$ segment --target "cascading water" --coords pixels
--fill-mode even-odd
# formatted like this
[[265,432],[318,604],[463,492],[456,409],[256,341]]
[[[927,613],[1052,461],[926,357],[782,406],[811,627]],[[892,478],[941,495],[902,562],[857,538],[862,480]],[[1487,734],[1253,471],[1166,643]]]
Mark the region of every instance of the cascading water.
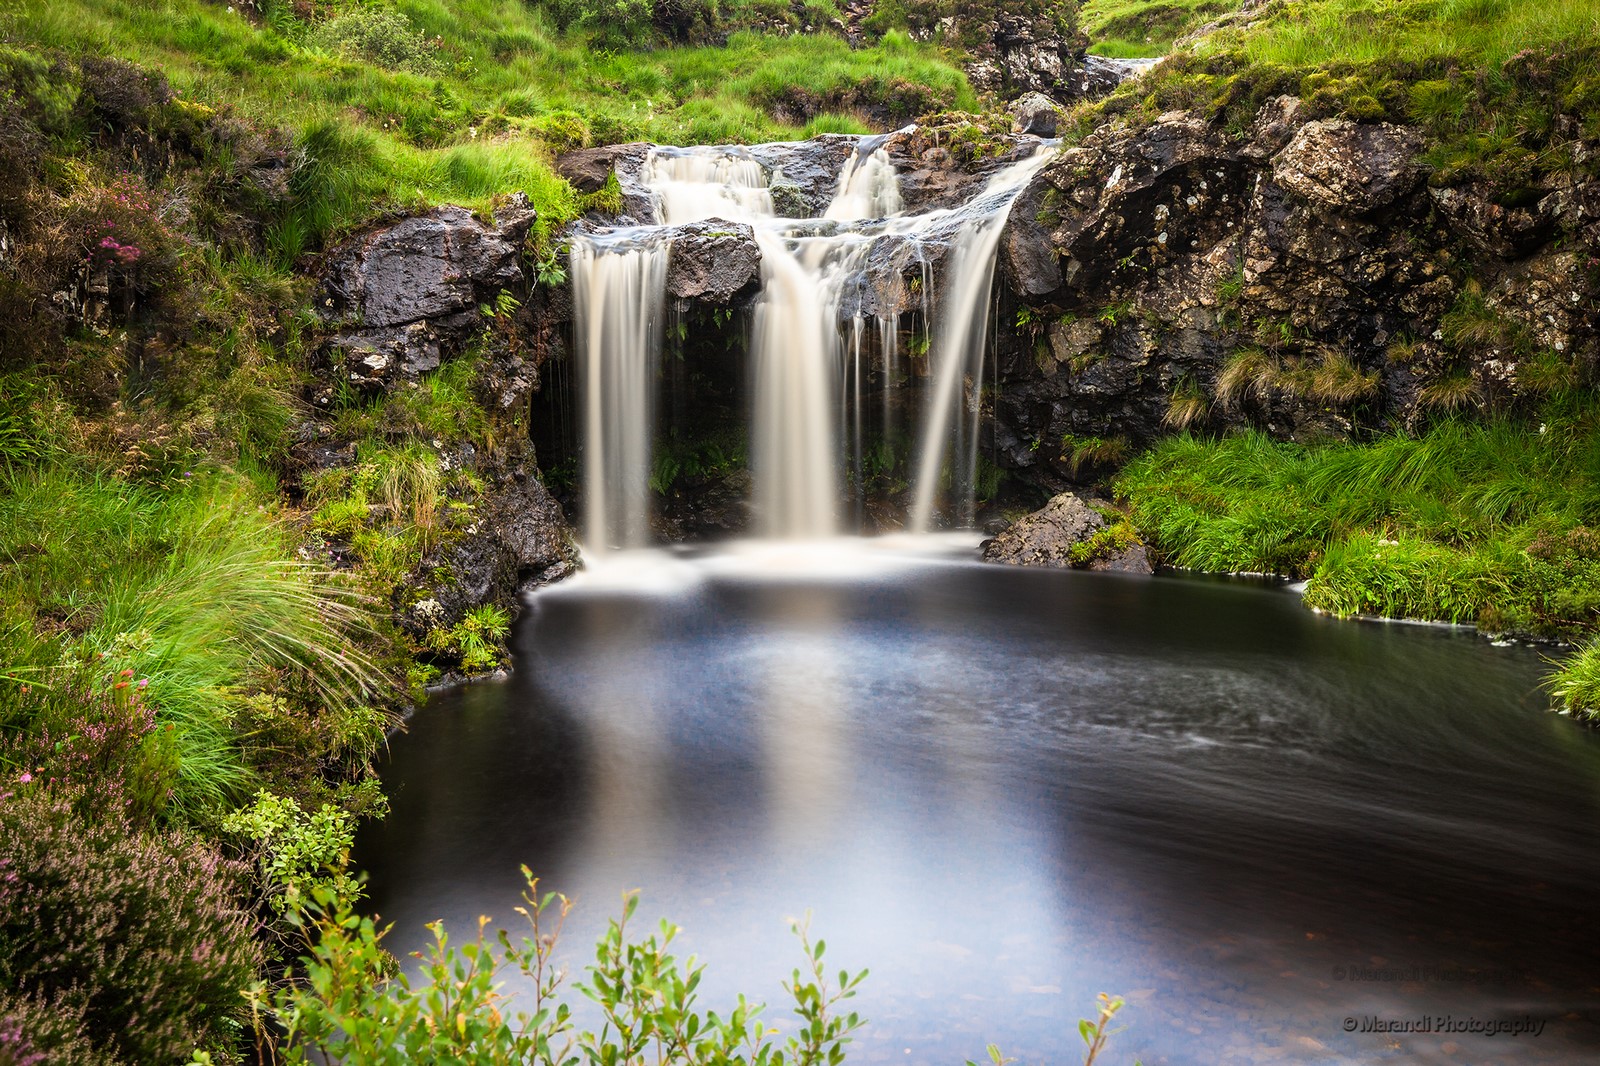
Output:
[[571,251],[583,411],[584,540],[591,555],[619,548],[640,548],[648,544],[650,450],[654,375],[661,344],[665,278],[671,243],[663,242],[635,246],[577,241]]
[[1037,170],[1042,155],[1005,170],[992,179],[975,203],[993,202],[993,210],[979,214],[963,227],[947,282],[943,311],[930,350],[936,390],[924,426],[914,484],[915,495],[908,524],[913,533],[929,529],[941,481],[940,472],[945,456],[949,456],[953,494],[960,500],[960,518],[970,522],[975,481],[983,362],[988,325],[989,302],[998,244],[1011,203]]
[[[900,382],[900,313],[867,296],[891,260],[920,273],[912,283],[929,340],[927,364],[933,383],[913,433],[918,442],[909,527],[929,529],[948,471],[955,519],[971,520],[981,379],[996,248],[1011,203],[1048,158],[1048,147],[997,172],[975,197],[958,206],[905,214],[895,169],[877,138],[861,138],[843,165],[833,198],[819,218],[781,218],[774,204],[774,173],[747,148],[653,149],[637,175],[653,201],[656,223],[576,236],[572,258],[583,403],[584,540],[591,554],[648,541],[652,378],[660,353],[667,267],[674,227],[714,219],[750,225],[761,256],[760,293],[754,305],[749,349],[753,392],[750,452],[756,527],[764,536],[819,539],[839,532],[844,474],[858,491],[865,476],[864,337],[876,336],[885,386],[882,425],[890,424],[889,390]],[[935,294],[928,248],[946,252],[943,283]],[[886,241],[902,255],[876,256]]]

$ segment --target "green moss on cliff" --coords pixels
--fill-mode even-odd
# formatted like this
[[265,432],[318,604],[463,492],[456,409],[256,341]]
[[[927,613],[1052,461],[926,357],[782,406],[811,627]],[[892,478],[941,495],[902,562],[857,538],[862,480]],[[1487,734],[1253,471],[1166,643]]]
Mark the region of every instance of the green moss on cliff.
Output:
[[1429,136],[1435,184],[1488,181],[1510,195],[1573,164],[1572,146],[1581,138],[1600,138],[1600,20],[1587,0],[1310,0],[1292,4],[1275,0],[1201,38],[1082,117],[1080,129],[1111,116],[1143,121],[1169,110],[1194,110],[1242,133],[1249,129],[1264,102],[1284,93],[1304,100],[1309,116],[1383,120],[1420,126]]

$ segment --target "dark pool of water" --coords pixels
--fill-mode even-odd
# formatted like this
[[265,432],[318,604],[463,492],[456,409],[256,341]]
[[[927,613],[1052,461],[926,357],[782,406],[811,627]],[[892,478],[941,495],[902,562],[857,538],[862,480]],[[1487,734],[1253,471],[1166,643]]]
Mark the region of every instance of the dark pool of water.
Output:
[[[480,913],[513,922],[523,862],[577,902],[562,954],[577,975],[625,889],[642,888],[641,918],[671,917],[708,968],[703,1004],[721,1009],[741,990],[785,1010],[779,982],[800,959],[785,920],[810,910],[834,965],[873,970],[856,1005],[870,1020],[852,1061],[954,1065],[994,1042],[1026,1064],[1081,1061],[1076,1022],[1105,990],[1129,999],[1107,1063],[1352,1062],[1600,1062],[1600,736],[1545,710],[1539,654],[1445,628],[1340,622],[1313,615],[1286,591],[1219,582],[1034,571],[880,553],[863,562],[802,579],[781,564],[685,559],[677,581],[560,586],[537,595],[517,633],[514,678],[437,696],[395,743],[385,775],[394,813],[359,842],[375,910],[396,923],[391,949],[418,947],[435,917],[465,935]],[[1484,1036],[1461,1029],[1525,1017],[1545,1024],[1536,1034]],[[1367,1033],[1371,1019],[1427,1024],[1431,1033]]]

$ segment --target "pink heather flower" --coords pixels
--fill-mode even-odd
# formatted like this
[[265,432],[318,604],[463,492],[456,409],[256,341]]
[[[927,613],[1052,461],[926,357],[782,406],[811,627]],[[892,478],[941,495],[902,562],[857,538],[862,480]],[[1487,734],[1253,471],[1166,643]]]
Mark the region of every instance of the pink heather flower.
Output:
[[137,688],[142,690],[149,686],[149,678],[141,678],[137,683]]
[[24,771],[18,779],[21,784],[28,784],[33,780],[33,776],[31,773]]

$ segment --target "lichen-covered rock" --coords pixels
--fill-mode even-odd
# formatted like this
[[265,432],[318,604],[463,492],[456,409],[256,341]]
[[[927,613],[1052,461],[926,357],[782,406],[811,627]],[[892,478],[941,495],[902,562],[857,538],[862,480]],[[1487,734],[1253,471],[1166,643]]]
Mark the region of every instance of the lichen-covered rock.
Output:
[[982,553],[984,560],[1014,565],[1100,570],[1148,574],[1154,572],[1144,547],[1124,524],[1113,524],[1099,511],[1071,492],[1056,495],[1041,509],[1019,520],[984,544]]
[[1307,122],[1273,159],[1272,177],[1279,186],[1319,204],[1344,211],[1369,212],[1387,205],[1418,187],[1425,172],[1417,157],[1423,140],[1418,132],[1386,123],[1359,124],[1346,119]]

